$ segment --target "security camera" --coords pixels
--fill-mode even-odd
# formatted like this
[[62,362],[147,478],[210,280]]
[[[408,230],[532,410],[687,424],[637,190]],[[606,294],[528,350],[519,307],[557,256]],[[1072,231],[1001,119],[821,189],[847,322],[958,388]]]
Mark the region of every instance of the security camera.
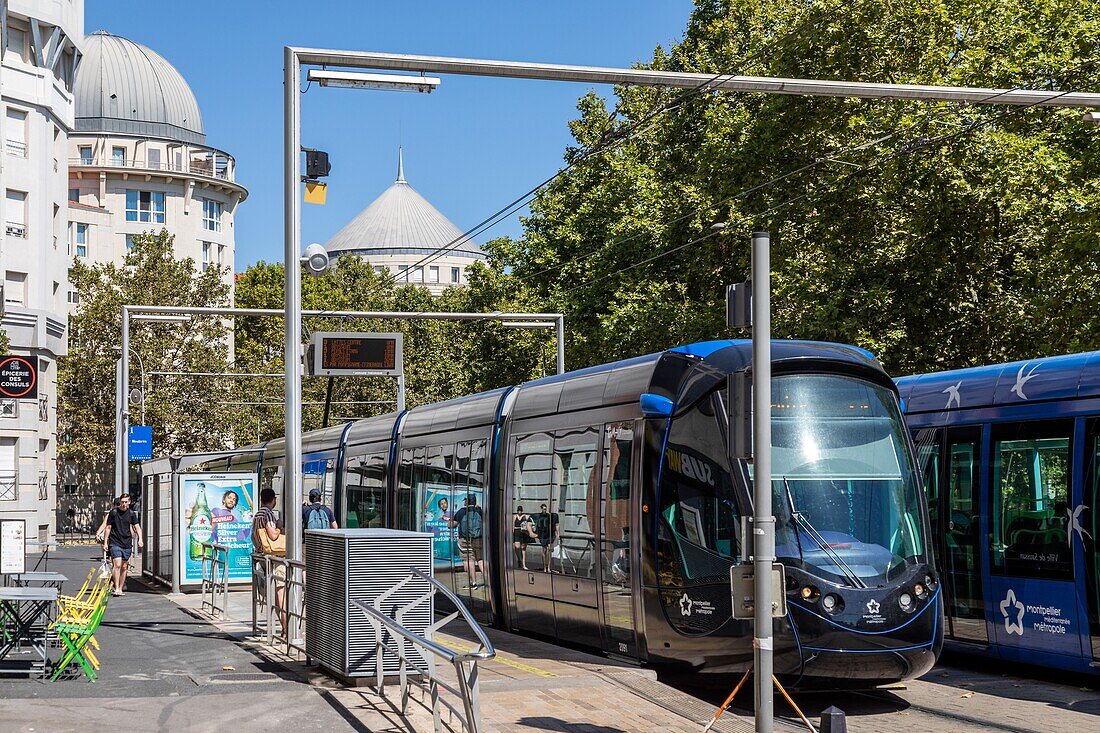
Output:
[[327,271],[329,264],[329,256],[324,246],[318,243],[312,243],[307,247],[301,260],[309,273],[315,277],[319,277]]

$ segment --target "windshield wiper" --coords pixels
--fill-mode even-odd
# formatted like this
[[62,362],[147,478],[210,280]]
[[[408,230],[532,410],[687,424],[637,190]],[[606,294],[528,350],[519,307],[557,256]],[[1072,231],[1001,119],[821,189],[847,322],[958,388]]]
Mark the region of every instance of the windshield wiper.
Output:
[[[850,584],[857,588],[868,588],[867,584],[863,582],[853,570],[825,540],[806,518],[799,513],[794,506],[793,497],[788,480],[784,475],[783,480],[792,517],[792,522],[796,523],[796,538],[799,534],[798,524],[808,530],[807,534],[834,563],[841,571]],[[801,544],[799,539],[799,548],[801,554]]]

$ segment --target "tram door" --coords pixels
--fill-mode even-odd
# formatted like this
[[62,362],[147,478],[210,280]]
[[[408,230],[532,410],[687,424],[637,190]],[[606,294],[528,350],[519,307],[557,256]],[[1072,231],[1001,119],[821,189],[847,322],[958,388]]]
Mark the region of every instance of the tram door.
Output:
[[947,636],[957,640],[987,643],[981,568],[981,547],[979,474],[980,428],[933,429],[919,430],[914,437],[923,473],[936,559],[941,575],[946,620],[945,631]]
[[606,652],[634,657],[638,656],[633,608],[633,579],[636,573],[631,530],[632,482],[632,451],[635,425],[634,420],[608,424],[604,427],[602,449],[600,531],[600,553],[603,647]]
[[1071,531],[1081,537],[1085,559],[1086,582],[1085,586],[1091,653],[1093,660],[1100,660],[1100,420],[1096,419],[1090,421],[1085,449],[1085,457],[1086,461],[1084,503],[1088,508],[1082,512],[1085,516],[1078,516],[1078,523],[1085,528],[1083,532],[1078,532],[1076,525],[1071,522]]
[[945,610],[948,620],[947,630],[950,637],[958,640],[986,643],[988,639],[985,618],[985,597],[981,566],[982,544],[979,479],[981,428],[948,429],[945,433],[944,462],[946,473],[940,508],[942,567],[945,576]]

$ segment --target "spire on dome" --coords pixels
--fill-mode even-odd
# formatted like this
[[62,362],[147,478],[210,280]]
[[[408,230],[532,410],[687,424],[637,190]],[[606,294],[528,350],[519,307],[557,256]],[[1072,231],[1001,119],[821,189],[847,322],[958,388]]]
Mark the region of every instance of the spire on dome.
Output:
[[399,146],[398,169],[396,183],[407,183],[404,176],[403,167],[403,149]]

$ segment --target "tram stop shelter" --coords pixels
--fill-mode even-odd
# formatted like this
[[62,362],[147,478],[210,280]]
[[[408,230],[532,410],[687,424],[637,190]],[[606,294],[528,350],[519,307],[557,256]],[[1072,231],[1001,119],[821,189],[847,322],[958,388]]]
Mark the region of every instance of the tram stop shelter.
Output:
[[140,520],[146,536],[146,550],[141,556],[142,577],[170,586],[173,593],[200,588],[202,580],[203,543],[215,543],[225,548],[224,554],[230,584],[251,584],[251,521],[258,502],[258,483],[256,473],[224,470],[214,471],[208,470],[212,464],[222,467],[233,451],[220,451],[215,453],[197,453],[167,456],[142,462],[139,468],[140,502]]

